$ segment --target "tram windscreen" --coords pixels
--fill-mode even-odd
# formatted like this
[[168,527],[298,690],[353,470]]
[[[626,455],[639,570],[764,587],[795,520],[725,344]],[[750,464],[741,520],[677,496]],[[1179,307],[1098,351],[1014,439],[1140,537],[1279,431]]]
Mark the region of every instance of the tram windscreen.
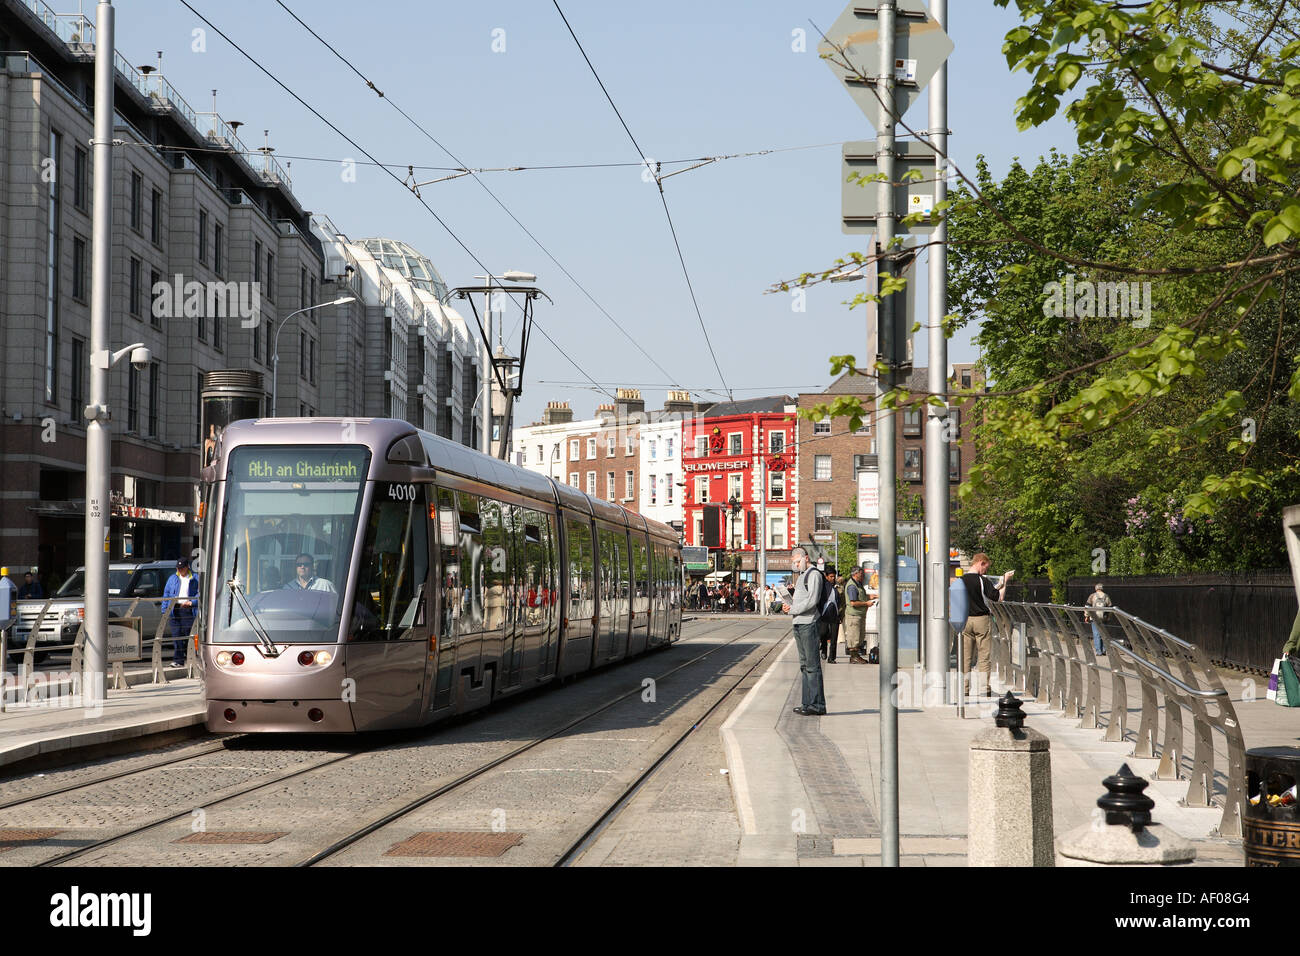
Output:
[[[221,585],[212,617],[211,640],[215,643],[250,643],[259,640],[242,604],[246,603],[256,621],[276,643],[332,643],[338,640],[342,601],[354,545],[370,453],[364,446],[243,446],[231,451],[227,475],[224,514],[217,571]],[[225,583],[236,579],[245,602]]]

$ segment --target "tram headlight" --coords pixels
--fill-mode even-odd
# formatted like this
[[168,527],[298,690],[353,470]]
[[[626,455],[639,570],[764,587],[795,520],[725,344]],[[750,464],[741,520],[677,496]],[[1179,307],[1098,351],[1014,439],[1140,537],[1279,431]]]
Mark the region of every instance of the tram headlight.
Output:
[[220,665],[230,665],[232,654],[228,651],[220,651],[216,656],[216,662]]
[[332,660],[332,654],[326,650],[316,652],[315,659],[316,664],[323,666],[329,664]]

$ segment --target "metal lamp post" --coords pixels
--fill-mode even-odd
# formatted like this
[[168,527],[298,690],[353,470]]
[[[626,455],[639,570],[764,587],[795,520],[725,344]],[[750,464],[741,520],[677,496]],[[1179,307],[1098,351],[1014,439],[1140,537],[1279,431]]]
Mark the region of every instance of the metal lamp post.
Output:
[[278,407],[278,342],[279,336],[284,326],[289,320],[298,315],[316,309],[350,303],[356,300],[354,296],[345,296],[331,301],[300,309],[287,315],[278,325],[274,337],[272,363],[273,371],[271,417],[277,417]]

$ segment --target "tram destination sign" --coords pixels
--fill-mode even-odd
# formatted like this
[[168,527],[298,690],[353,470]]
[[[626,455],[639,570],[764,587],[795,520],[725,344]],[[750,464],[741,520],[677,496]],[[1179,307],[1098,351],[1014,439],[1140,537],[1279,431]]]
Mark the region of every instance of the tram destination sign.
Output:
[[337,448],[295,447],[264,448],[246,446],[237,450],[232,456],[230,476],[242,482],[361,481],[366,478],[369,455],[365,449],[360,447]]

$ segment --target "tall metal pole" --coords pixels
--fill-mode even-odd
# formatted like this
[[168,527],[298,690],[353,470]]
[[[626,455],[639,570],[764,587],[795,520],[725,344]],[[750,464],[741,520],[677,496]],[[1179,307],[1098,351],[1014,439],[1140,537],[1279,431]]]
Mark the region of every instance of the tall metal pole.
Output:
[[[896,294],[885,297],[877,309],[878,339],[889,370],[877,378],[877,410],[879,442],[878,464],[881,481],[879,492],[880,518],[880,611],[879,616],[880,668],[879,672],[881,768],[880,772],[881,866],[899,866],[899,832],[897,702],[893,695],[897,663],[897,574],[896,495],[897,467],[895,414],[881,408],[881,396],[894,386],[893,358],[904,346],[895,340],[895,308],[901,308],[903,296]],[[877,123],[878,167],[883,180],[879,185],[878,235],[881,248],[887,255],[879,264],[893,274],[891,245],[895,234],[896,216],[894,201],[895,159],[895,42],[896,0],[879,0],[878,13],[880,56],[876,89],[880,97],[879,118]]]
[[85,648],[82,683],[83,702],[99,703],[104,697],[107,632],[110,469],[111,465],[110,422],[109,416],[110,322],[112,243],[114,77],[114,10],[109,0],[99,0],[96,11],[94,140],[93,151],[93,239],[89,398],[94,417],[88,417],[86,443],[86,508],[84,554],[85,576]]
[[[926,577],[929,585],[925,626],[925,663],[927,688],[946,688],[949,657],[948,593],[949,511],[948,443],[945,436],[948,412],[946,402],[944,407],[927,405],[925,492],[925,511],[929,534]],[[941,323],[947,311],[947,221],[940,219],[929,250],[929,273],[928,390],[932,393],[947,392],[947,341]],[[947,197],[947,66],[945,61],[931,83],[929,93],[930,127],[929,135],[936,152],[935,203],[942,203]],[[939,26],[948,31],[948,0],[931,0],[930,9]]]
[[763,443],[766,437],[760,427],[759,470],[760,477],[759,500],[759,527],[758,532],[759,546],[758,572],[760,601],[762,605],[761,614],[765,616],[769,613],[769,602],[762,599],[763,591],[766,587],[767,567],[766,540],[767,523],[766,516],[767,485],[766,474],[766,448]]
[[485,335],[484,365],[482,371],[481,399],[483,406],[483,424],[480,444],[482,453],[491,456],[492,452],[491,440],[492,408],[491,402],[493,366],[491,347],[493,326],[492,317],[492,301],[491,282],[492,278],[489,274],[485,279],[485,309],[484,313]]

